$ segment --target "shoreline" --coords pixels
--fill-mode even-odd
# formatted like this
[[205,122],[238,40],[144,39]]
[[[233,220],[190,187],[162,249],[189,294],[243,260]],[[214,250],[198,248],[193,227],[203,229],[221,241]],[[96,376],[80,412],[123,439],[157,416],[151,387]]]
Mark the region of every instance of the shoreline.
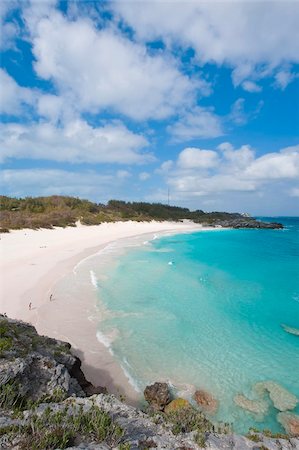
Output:
[[[84,260],[100,252],[113,242],[128,238],[137,237],[159,233],[159,235],[211,230],[216,228],[203,227],[191,222],[127,222],[105,223],[100,225],[69,227],[63,229],[57,228],[53,230],[18,230],[1,236],[0,246],[1,250],[1,287],[0,312],[5,313],[10,317],[28,322],[35,326],[38,333],[69,342],[72,346],[74,354],[82,360],[82,369],[87,379],[96,386],[106,386],[110,393],[125,395],[128,403],[137,405],[139,396],[129,381],[119,363],[104,344],[97,339],[98,312],[95,302],[87,298],[76,298],[75,293],[62,300],[49,301],[54,286]],[[27,308],[32,302],[32,309]]]

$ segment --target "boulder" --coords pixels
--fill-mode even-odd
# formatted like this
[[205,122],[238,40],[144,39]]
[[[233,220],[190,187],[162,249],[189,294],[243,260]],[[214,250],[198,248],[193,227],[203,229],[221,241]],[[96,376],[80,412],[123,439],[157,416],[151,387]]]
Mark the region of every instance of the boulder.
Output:
[[171,398],[169,390],[167,383],[156,382],[152,385],[146,386],[144,393],[145,400],[148,402],[153,409],[159,411],[163,411],[165,407],[171,400]]
[[299,436],[299,415],[298,415],[291,413],[286,412],[282,412],[277,415],[277,419],[282,425],[285,429],[288,434],[292,436]]
[[204,412],[205,412],[212,415],[216,413],[218,408],[218,402],[212,395],[207,392],[203,390],[196,390],[194,394],[194,399]]
[[168,414],[186,408],[190,408],[192,407],[190,403],[185,399],[181,398],[177,398],[173,400],[164,408],[164,412]]

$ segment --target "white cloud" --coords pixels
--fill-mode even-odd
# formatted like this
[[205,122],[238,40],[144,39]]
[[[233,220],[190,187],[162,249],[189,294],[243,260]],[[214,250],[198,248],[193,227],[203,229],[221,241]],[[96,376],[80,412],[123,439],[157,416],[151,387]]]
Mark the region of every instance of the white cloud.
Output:
[[191,105],[194,101],[198,89],[206,90],[207,85],[206,81],[193,80],[181,73],[175,60],[168,54],[161,51],[151,55],[144,45],[137,44],[112,28],[97,29],[89,19],[80,18],[75,21],[69,21],[58,12],[51,12],[45,17],[32,21],[30,9],[25,16],[30,29],[34,55],[36,59],[35,70],[40,77],[53,81],[59,91],[59,95],[67,96],[73,107],[85,111],[97,113],[108,109],[125,115],[137,120],[143,120],[149,118],[161,119],[175,114],[178,108]]
[[[184,149],[179,155],[176,162],[169,166],[167,173],[162,169],[160,173],[167,177],[167,182],[171,187],[173,196],[179,199],[192,197],[205,196],[212,194],[221,194],[225,192],[260,192],[267,186],[280,182],[293,182],[299,178],[299,146],[290,147],[258,157],[250,146],[244,145],[236,150],[230,143],[226,142],[218,146],[217,150],[203,150],[192,148]],[[296,188],[293,192],[297,193]]]
[[18,2],[13,0],[8,1],[4,1],[0,2],[0,27],[1,31],[0,36],[0,49],[4,51],[8,49],[15,48],[15,39],[20,31],[19,26],[16,20],[10,19],[10,15],[18,6]]
[[245,91],[253,93],[256,93],[261,92],[262,88],[259,85],[252,81],[247,80],[242,83],[242,87]]
[[151,175],[147,172],[142,172],[139,174],[139,178],[141,181],[145,181],[149,179]]
[[221,119],[216,115],[209,109],[201,108],[202,107],[197,107],[192,110],[186,113],[176,122],[172,125],[168,127],[168,132],[173,136],[174,140],[179,141],[186,141],[198,138],[211,138],[221,136],[223,133]]
[[165,2],[154,1],[150,2],[137,1],[131,2],[114,1],[114,8],[134,29],[138,38],[145,41],[149,41],[159,38],[164,40],[168,46],[175,46],[180,45],[185,48],[192,47],[195,51],[197,59],[202,63],[215,63],[219,65],[227,65],[234,69],[233,78],[236,85],[250,79],[254,80],[272,75],[278,67],[286,62],[299,63],[298,43],[299,39],[298,17],[299,7],[298,2],[275,2],[271,1],[259,2],[238,1],[232,2],[223,1],[211,2],[183,2],[179,1]]
[[179,155],[177,163],[178,167],[184,169],[207,169],[216,167],[218,164],[218,156],[217,152],[209,150],[203,150],[196,148],[185,148]]
[[93,170],[80,172],[50,169],[8,169],[2,171],[2,176],[3,190],[6,195],[20,196],[29,195],[35,196],[46,195],[70,195],[84,197],[98,201],[106,201],[114,196],[118,196],[122,187],[123,179],[116,177],[112,174],[100,174]]
[[299,145],[297,146],[291,147],[284,149],[277,153],[269,153],[253,161],[246,169],[243,176],[253,179],[259,180],[284,179],[290,179],[299,177]]
[[278,72],[277,72],[275,76],[275,85],[279,88],[283,90],[286,88],[297,75],[293,73],[292,73],[288,70],[282,70]]
[[24,112],[25,107],[29,105],[33,105],[36,100],[36,94],[30,89],[19,86],[16,82],[7,72],[0,68],[0,84],[1,88],[0,93],[0,113],[5,114],[16,116]]
[[141,135],[135,134],[128,130],[121,122],[116,122],[98,127],[92,127],[82,120],[76,120],[68,123],[61,127],[56,127],[50,123],[40,123],[29,125],[23,125],[15,123],[5,124],[1,124],[1,139],[0,143],[1,153],[1,159],[12,158],[19,158],[40,159],[78,163],[86,162],[91,163],[109,163],[132,164],[144,163],[153,160],[153,156],[148,153],[142,153],[141,149],[147,145],[147,140]]

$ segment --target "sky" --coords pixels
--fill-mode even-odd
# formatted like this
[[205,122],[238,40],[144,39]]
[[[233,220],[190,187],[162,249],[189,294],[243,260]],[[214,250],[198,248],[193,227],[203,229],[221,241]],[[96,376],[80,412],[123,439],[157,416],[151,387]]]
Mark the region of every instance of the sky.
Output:
[[168,203],[168,191],[170,203],[195,209],[245,212],[255,215],[299,215],[299,1],[185,1],[181,0],[117,1],[2,0],[0,4],[1,24],[0,112],[1,116],[0,132],[1,193],[10,196],[72,195],[102,203],[112,199]]

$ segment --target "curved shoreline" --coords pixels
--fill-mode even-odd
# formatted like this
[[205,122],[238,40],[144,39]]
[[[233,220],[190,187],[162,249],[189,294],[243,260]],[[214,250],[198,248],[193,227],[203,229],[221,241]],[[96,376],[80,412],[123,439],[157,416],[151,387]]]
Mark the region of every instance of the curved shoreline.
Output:
[[[102,250],[110,244],[121,239],[155,233],[181,233],[206,230],[211,228],[204,228],[193,223],[161,222],[140,223],[136,222],[119,222],[93,226],[82,226],[51,230],[20,230],[1,236],[1,288],[0,311],[15,319],[19,319],[33,324],[39,333],[70,342],[76,355],[80,357],[85,375],[94,385],[105,385],[110,392],[117,394],[125,394],[129,403],[136,404],[139,396],[130,384],[121,367],[104,345],[99,342],[96,336],[97,328],[97,311],[95,303],[88,299],[77,298],[73,295],[67,299],[50,301],[51,291],[57,282],[71,272],[78,263]],[[32,309],[27,308],[32,302]]]

